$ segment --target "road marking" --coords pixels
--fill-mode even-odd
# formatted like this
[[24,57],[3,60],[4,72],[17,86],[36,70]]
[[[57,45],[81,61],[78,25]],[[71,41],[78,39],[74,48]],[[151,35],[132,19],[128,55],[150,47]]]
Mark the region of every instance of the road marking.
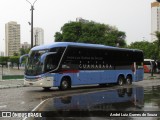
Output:
[[32,112],[34,111],[41,105],[46,101],[49,99],[49,98],[45,100],[44,100],[33,109]]
[[[34,112],[34,111],[46,101],[49,99],[49,98],[45,100],[44,99],[41,103],[40,101],[40,105],[39,103],[30,113]],[[26,117],[22,120],[26,120],[28,118]]]

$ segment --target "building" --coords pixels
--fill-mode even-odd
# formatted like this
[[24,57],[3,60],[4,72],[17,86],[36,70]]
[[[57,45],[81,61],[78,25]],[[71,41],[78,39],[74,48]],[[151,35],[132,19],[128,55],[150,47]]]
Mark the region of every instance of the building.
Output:
[[4,52],[2,51],[0,51],[0,56],[4,56]]
[[44,44],[44,30],[43,29],[38,27],[34,27],[33,30],[33,46],[36,46]]
[[156,30],[157,31],[160,31],[160,3],[158,2],[152,2],[151,5],[151,40],[153,41],[157,39],[155,35]]
[[21,38],[20,33],[20,24],[17,24],[17,22],[14,22],[12,21],[5,24],[5,55],[8,56],[12,56],[16,53],[19,53],[20,47],[20,36]]
[[28,42],[25,42],[21,44],[21,48],[26,49],[28,49],[32,47],[30,46],[32,45],[28,44]]
[[89,20],[86,20],[80,17],[78,17],[77,19],[76,17],[76,22],[89,23]]

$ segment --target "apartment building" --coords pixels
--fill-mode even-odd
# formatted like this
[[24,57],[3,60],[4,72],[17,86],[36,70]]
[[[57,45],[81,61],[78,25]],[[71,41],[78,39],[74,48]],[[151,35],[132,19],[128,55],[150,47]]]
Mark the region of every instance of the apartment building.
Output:
[[158,2],[152,2],[151,5],[151,40],[154,41],[157,39],[155,35],[156,30],[157,31],[160,31],[160,3]]
[[20,33],[20,24],[17,24],[17,22],[12,21],[5,24],[5,56],[12,56],[16,53],[19,53],[20,47],[20,36],[21,38]]

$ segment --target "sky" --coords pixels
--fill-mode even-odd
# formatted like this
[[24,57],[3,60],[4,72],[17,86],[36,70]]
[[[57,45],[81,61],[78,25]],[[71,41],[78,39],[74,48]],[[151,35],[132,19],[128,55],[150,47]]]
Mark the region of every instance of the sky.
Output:
[[[129,44],[136,41],[140,41],[144,40],[151,41],[151,2],[156,0],[37,0],[34,6],[35,10],[34,11],[34,27],[40,27],[44,29],[44,43],[46,44],[54,42],[54,36],[55,32],[59,32],[62,26],[70,21],[75,21],[77,17],[82,17],[83,19],[90,20],[100,23],[107,24],[117,27],[119,31],[122,31],[126,33],[126,40],[127,44]],[[30,43],[31,39],[30,34],[30,27],[28,23],[31,21],[31,10],[30,12],[31,5],[25,0],[1,0],[0,3],[0,42],[1,46],[0,47],[0,51],[4,51],[5,47],[5,24],[11,21],[15,21],[21,25],[21,43],[26,42]],[[27,0],[34,4],[35,0]]]

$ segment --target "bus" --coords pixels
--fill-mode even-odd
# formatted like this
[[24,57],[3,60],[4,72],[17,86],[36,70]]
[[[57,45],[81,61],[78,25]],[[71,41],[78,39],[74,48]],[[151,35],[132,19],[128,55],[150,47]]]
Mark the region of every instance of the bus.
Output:
[[144,64],[143,62],[144,68],[144,72],[146,73],[150,73],[152,70],[155,63],[156,62],[152,59],[144,59]]
[[27,61],[25,67],[24,84],[28,86],[35,86],[42,87],[45,89],[49,89],[52,87],[57,87],[62,90],[70,89],[72,86],[85,85],[97,84],[101,85],[105,85],[111,83],[116,83],[120,85],[128,84],[132,84],[132,82],[143,80],[143,72],[144,74],[143,65],[143,53],[141,50],[129,49],[114,47],[96,44],[77,43],[71,42],[54,42],[54,43],[46,45],[37,46],[32,48],[29,53],[24,55],[20,57],[20,64],[23,58],[27,56]]
[[150,72],[159,73],[160,71],[160,62],[158,61],[156,61],[152,59],[144,59],[144,64],[143,62],[144,69],[144,73],[152,73]]

